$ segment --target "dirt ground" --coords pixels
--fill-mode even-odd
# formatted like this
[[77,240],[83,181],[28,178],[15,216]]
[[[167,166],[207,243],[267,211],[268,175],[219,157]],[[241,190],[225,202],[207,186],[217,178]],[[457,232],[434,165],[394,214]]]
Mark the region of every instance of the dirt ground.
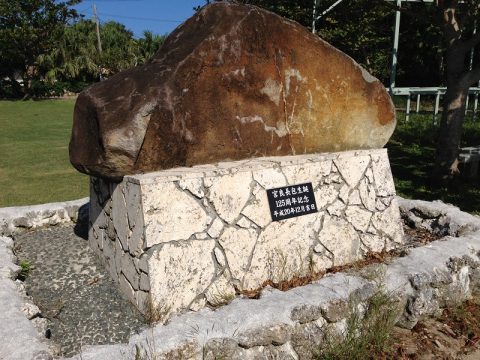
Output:
[[480,360],[480,294],[476,294],[471,300],[469,300],[457,307],[443,310],[442,315],[436,318],[431,318],[421,321],[411,330],[402,329],[397,327],[394,330],[392,335],[393,343],[391,351],[382,358],[387,359],[403,359],[426,360],[440,359],[445,360],[457,359],[472,360]]
[[[395,327],[392,336],[393,344],[389,352],[382,358],[387,359],[398,359],[431,360],[435,359],[448,360],[458,359],[469,360],[480,360],[480,293],[477,288],[471,299],[455,307],[444,309],[440,316],[421,321],[411,330]],[[441,237],[421,229],[414,229],[404,226],[406,236],[410,238],[414,246],[424,245]]]

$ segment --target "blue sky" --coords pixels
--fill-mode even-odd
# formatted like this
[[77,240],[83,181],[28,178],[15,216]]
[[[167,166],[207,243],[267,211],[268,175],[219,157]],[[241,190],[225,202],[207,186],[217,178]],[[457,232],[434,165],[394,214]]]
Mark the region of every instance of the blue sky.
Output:
[[150,30],[157,34],[162,34],[169,33],[194,13],[193,8],[199,5],[204,5],[205,0],[84,0],[78,5],[74,7],[87,18],[91,18],[93,15],[92,5],[96,5],[98,16],[101,22],[113,20],[122,23],[134,33],[135,37],[141,37],[143,30]]

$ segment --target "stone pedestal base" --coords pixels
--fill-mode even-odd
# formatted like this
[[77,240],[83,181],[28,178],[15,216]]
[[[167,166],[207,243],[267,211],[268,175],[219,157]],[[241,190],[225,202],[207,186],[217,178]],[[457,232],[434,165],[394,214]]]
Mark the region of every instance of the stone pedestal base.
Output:
[[[388,250],[403,242],[403,234],[393,181],[386,150],[378,149],[335,153],[263,158],[178,169],[125,177],[119,185],[95,178],[91,178],[91,196],[89,242],[93,250],[99,255],[125,295],[144,313],[152,312],[160,316],[188,309],[197,310],[207,305],[216,306],[229,301],[239,292],[258,289],[268,282],[279,282],[323,271],[334,266],[348,264],[363,258],[367,253]],[[318,213],[272,222],[266,189],[312,182]]]

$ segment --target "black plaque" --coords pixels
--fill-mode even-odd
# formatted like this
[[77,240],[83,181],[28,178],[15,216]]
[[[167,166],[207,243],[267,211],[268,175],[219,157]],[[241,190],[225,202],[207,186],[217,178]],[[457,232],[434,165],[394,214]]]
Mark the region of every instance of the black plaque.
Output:
[[277,221],[318,212],[313,191],[312,183],[303,183],[305,184],[300,184],[271,189],[267,189],[267,195],[269,203],[272,220]]

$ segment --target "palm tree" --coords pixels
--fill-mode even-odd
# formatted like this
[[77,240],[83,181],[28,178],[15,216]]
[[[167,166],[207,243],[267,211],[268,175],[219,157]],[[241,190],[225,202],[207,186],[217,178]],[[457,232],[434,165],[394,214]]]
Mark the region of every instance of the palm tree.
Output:
[[62,39],[52,51],[46,54],[40,55],[37,59],[38,64],[46,80],[52,82],[56,80],[67,80],[80,79],[89,80],[97,78],[99,73],[99,61],[100,57],[96,48],[95,25],[91,20],[81,20],[73,25],[65,27]]
[[153,32],[147,30],[143,32],[143,37],[137,40],[138,50],[138,64],[142,64],[145,63],[153,57],[165,40],[166,36],[162,35],[153,34]]
[[122,24],[112,21],[102,24],[100,28],[100,35],[102,43],[102,53],[97,48],[97,42],[95,24],[92,20],[81,20],[72,25],[65,26],[62,38],[52,50],[45,54],[38,56],[37,61],[40,71],[46,81],[52,82],[59,81],[84,81],[91,82],[103,77],[107,77],[118,72],[146,62],[156,53],[166,36],[155,35],[150,31],[145,31],[142,38],[135,40],[132,33]]

